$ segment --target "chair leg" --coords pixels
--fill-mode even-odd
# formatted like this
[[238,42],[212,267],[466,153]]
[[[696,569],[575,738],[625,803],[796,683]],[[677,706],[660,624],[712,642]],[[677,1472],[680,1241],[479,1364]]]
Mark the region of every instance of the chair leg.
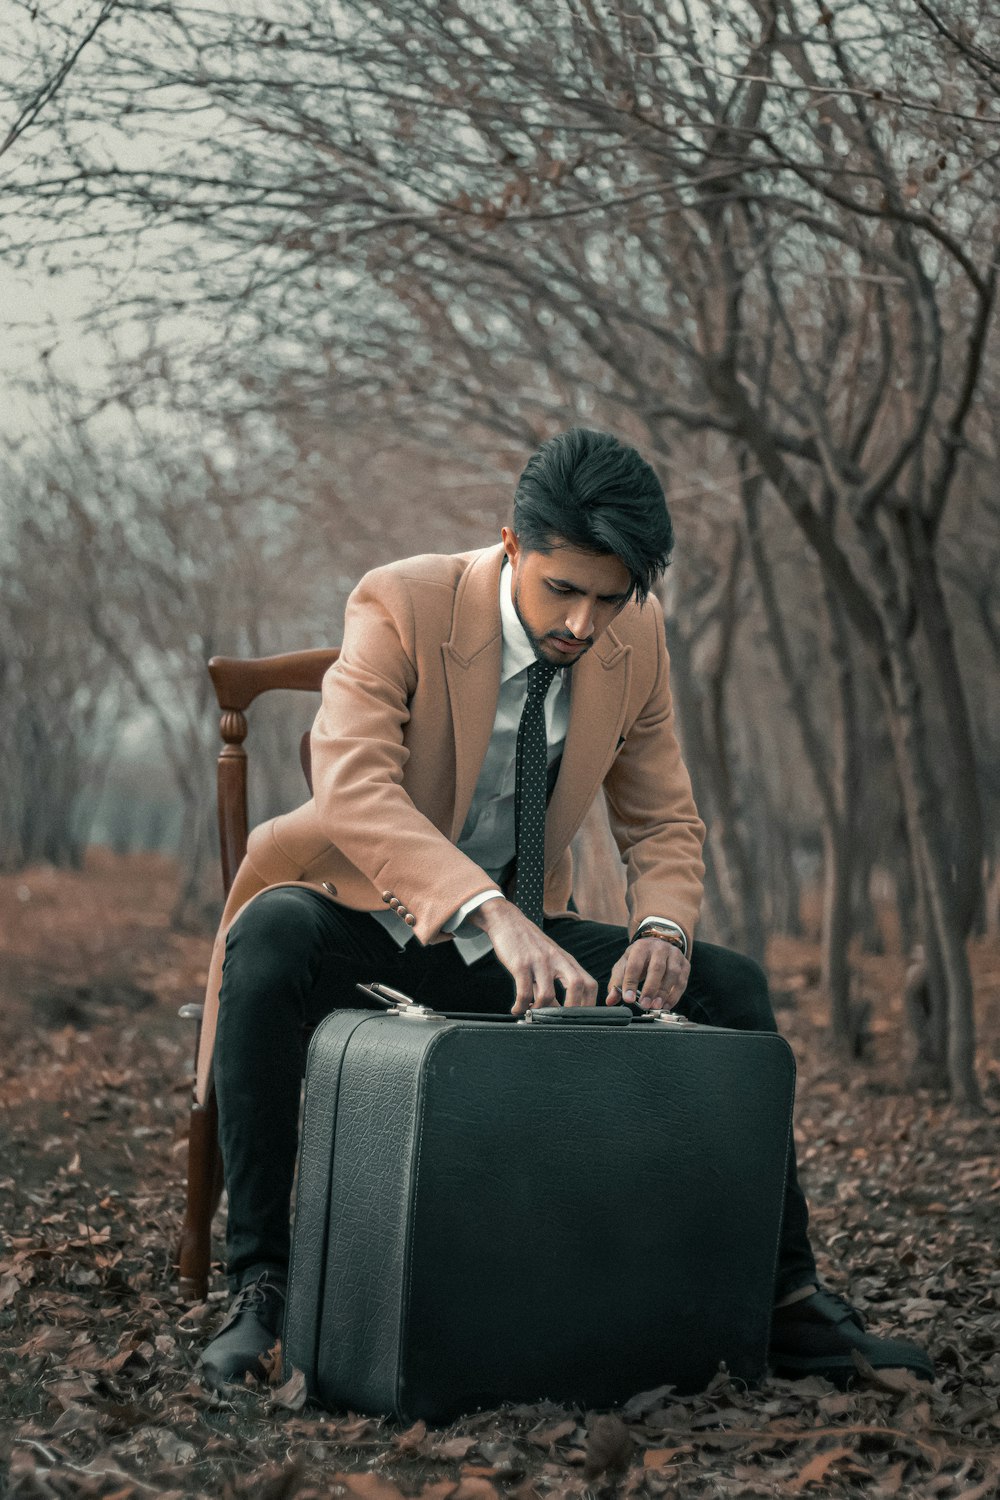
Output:
[[193,1103],[190,1113],[186,1207],[177,1257],[180,1297],[188,1302],[202,1300],[207,1296],[211,1249],[211,1223],[221,1198],[223,1183],[222,1162],[218,1144],[218,1113],[214,1087],[203,1104]]

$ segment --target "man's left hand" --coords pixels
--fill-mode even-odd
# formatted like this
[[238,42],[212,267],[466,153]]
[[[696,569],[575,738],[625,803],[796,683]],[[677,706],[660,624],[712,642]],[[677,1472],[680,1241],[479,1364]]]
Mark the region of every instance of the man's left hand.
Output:
[[637,1003],[645,1010],[673,1009],[685,991],[691,966],[680,948],[660,938],[638,938],[630,944],[612,970],[606,1004],[611,1005],[624,1001],[635,1002],[640,989],[642,993]]

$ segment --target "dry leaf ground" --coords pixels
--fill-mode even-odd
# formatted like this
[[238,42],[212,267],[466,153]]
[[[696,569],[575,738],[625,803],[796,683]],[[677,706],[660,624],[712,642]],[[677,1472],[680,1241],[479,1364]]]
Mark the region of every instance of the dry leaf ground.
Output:
[[0,1347],[0,1491],[19,1497],[239,1496],[449,1500],[544,1500],[550,1496],[896,1496],[967,1500],[1000,1495],[1000,1066],[1000,950],[981,943],[974,947],[988,1118],[965,1120],[942,1099],[905,1092],[898,1001],[903,964],[898,957],[860,958],[860,990],[872,1003],[872,1057],[849,1070],[829,1060],[815,994],[816,949],[807,943],[775,942],[770,963],[783,1026],[799,1056],[798,1136],[824,1274],[833,1288],[849,1292],[871,1319],[930,1344],[940,1369],[934,1388],[891,1374],[841,1394],[822,1381],[768,1383],[750,1392],[719,1377],[708,1392],[681,1401],[662,1391],[637,1396],[616,1418],[543,1406],[482,1413],[441,1432],[304,1408],[296,1384],[218,1399],[193,1380],[194,1360],[222,1305],[221,1277],[208,1303],[189,1309],[176,1300],[170,1261],[180,1213],[191,1031],[175,1014],[203,982],[209,940],[167,930],[173,872],[165,860],[95,853],[80,875],[38,869],[0,880]]

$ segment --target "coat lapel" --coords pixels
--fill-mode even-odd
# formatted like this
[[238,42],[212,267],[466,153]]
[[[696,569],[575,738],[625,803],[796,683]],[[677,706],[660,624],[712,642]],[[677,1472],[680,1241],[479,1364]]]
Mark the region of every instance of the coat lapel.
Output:
[[610,762],[625,719],[631,674],[631,647],[623,646],[610,629],[573,669],[570,717],[561,766],[547,815],[545,863],[548,869],[560,858],[584,817]]
[[502,637],[499,607],[499,576],[504,553],[502,545],[479,552],[462,578],[457,591],[450,639],[442,648],[454,735],[455,755],[455,801],[450,840],[457,842],[469,810],[482,762],[486,754],[496,714],[502,659]]
[[[457,590],[451,636],[442,649],[454,735],[455,757],[455,797],[450,839],[456,843],[466,819],[495,720],[502,660],[502,635],[499,608],[499,576],[504,554],[502,545],[479,552],[471,563]],[[573,669],[569,726],[558,777],[548,808],[546,824],[546,867],[551,867],[562,855],[585,815],[610,762],[624,722],[631,675],[631,647],[623,646],[611,628]]]

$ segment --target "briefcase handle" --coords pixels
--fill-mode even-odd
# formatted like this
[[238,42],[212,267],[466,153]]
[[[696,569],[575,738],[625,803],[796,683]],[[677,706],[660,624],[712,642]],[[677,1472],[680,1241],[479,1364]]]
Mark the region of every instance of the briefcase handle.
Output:
[[404,993],[377,981],[358,983],[355,987],[369,999],[381,1004],[392,1014],[427,1020],[471,1020],[497,1023],[547,1025],[586,1024],[618,1027],[641,1022],[668,1022],[675,1025],[694,1026],[687,1019],[669,1012],[636,1012],[624,1004],[608,1007],[569,1007],[553,1006],[532,1008],[519,1017],[504,1013],[442,1011],[420,1004]]

